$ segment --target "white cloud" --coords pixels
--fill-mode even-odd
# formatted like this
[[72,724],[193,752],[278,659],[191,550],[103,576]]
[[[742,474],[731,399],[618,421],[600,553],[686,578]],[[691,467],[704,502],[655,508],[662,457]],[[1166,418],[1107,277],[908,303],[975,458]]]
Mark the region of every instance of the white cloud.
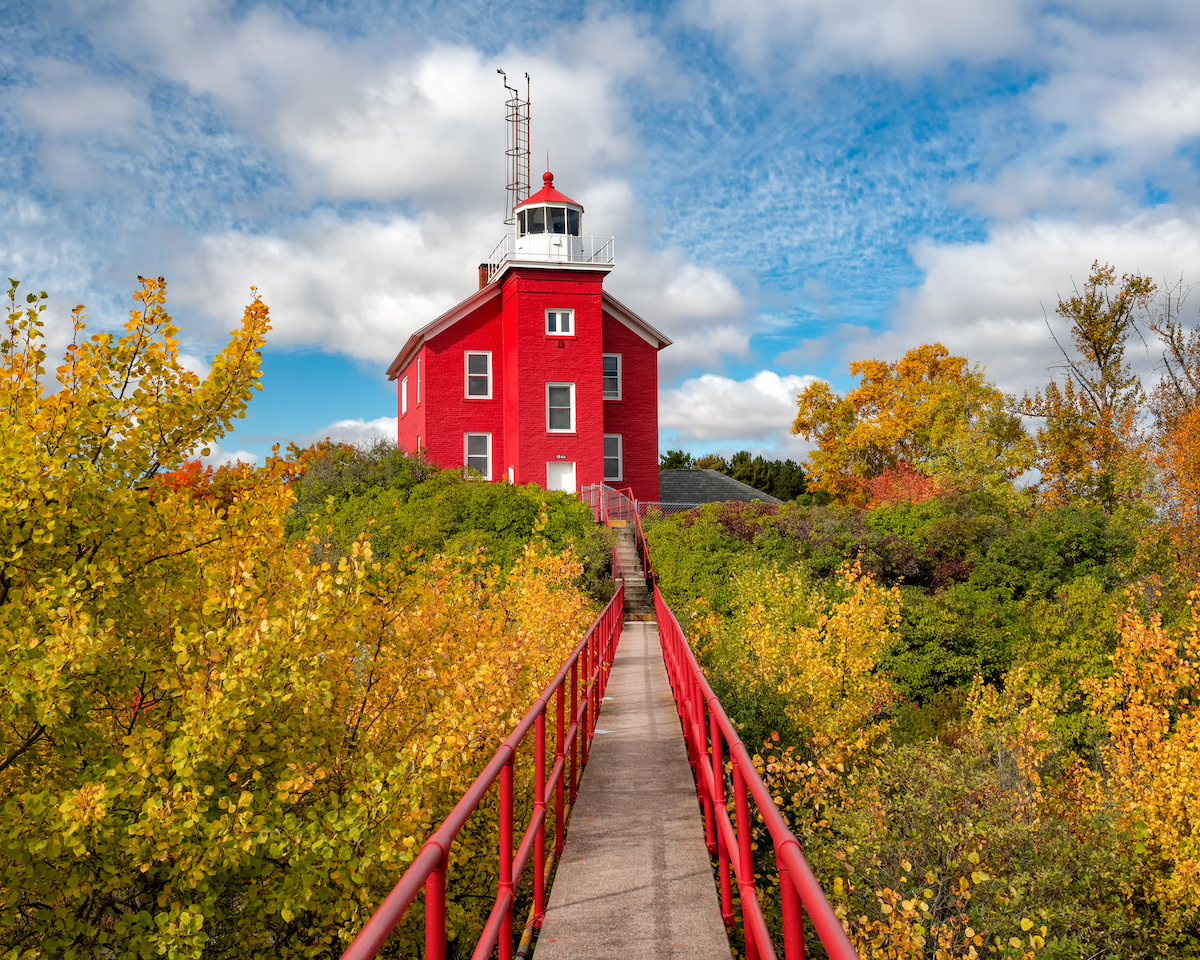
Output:
[[962,64],[995,66],[1018,84],[1033,80],[1028,89],[983,101],[975,141],[977,163],[970,179],[951,188],[953,198],[970,203],[987,216],[1015,222],[1028,215],[1101,219],[1128,215],[1143,203],[1143,185],[1169,191],[1173,200],[1200,201],[1200,189],[1190,157],[1180,152],[1200,136],[1200,67],[1194,53],[1200,30],[1200,5],[1175,0],[1138,4],[1076,0],[1053,4],[1040,0],[897,0],[883,5],[873,0],[767,0],[749,5],[730,0],[688,0],[684,7],[687,19],[708,29],[769,89],[783,80],[803,87],[830,75],[869,77],[879,70],[907,79],[932,76]]
[[312,436],[317,440],[329,439],[333,441],[353,444],[368,443],[378,440],[396,441],[398,424],[397,417],[380,417],[370,420],[361,418],[347,419],[336,421],[317,431]]
[[1200,135],[1200,69],[1193,54],[1196,30],[1094,29],[1071,20],[1047,18],[1044,77],[1011,105],[1008,121],[1028,127],[1019,154],[982,181],[961,187],[956,194],[990,215],[1010,220],[1033,214],[1103,219],[1127,215],[1142,203],[1142,185],[1149,181],[1182,197],[1196,194],[1195,170],[1178,151]]
[[412,332],[470,294],[477,278],[475,268],[496,240],[483,224],[431,217],[394,217],[380,221],[343,218],[329,211],[320,211],[294,225],[286,235],[255,234],[232,231],[204,237],[197,256],[173,284],[173,298],[205,311],[222,323],[240,315],[251,285],[256,286],[271,311],[271,342],[278,345],[308,344],[361,359],[390,360]]
[[898,0],[883,5],[875,0],[762,0],[749,4],[728,0],[693,0],[684,6],[686,17],[724,38],[745,64],[764,73],[781,64],[787,72],[807,75],[819,72],[841,73],[863,67],[880,67],[908,72],[951,60],[985,61],[1019,52],[1032,38],[1026,15],[1033,2],[982,0]]
[[700,368],[720,366],[726,357],[747,357],[753,329],[746,319],[746,306],[740,293],[724,272],[689,261],[683,251],[674,247],[661,251],[646,251],[631,243],[632,252],[621,256],[605,287],[616,297],[672,339],[673,344],[659,353],[659,379],[668,380],[677,374]]
[[[1047,315],[1062,336],[1066,326],[1053,315],[1059,296],[1071,296],[1073,284],[1083,285],[1093,260],[1112,263],[1119,272],[1139,272],[1169,283],[1195,273],[1195,265],[1200,262],[1200,212],[1165,216],[1158,211],[1144,213],[1124,221],[1093,225],[1069,221],[1027,222],[997,229],[986,242],[975,244],[920,244],[912,251],[915,262],[926,273],[922,285],[901,300],[889,328],[877,334],[864,333],[846,338],[841,352],[844,360],[866,357],[894,359],[918,343],[939,340],[953,351],[986,363],[989,376],[1004,390],[1017,393],[1042,387],[1059,355],[1046,328]],[[1135,341],[1130,347],[1130,359],[1145,376],[1153,376],[1153,362]]]
[[247,464],[252,466],[257,465],[259,458],[257,454],[243,450],[225,450],[220,443],[212,442],[205,445],[211,452],[206,456],[200,455],[198,448],[194,453],[204,467],[210,466],[215,469],[239,463]]
[[676,388],[659,389],[659,427],[671,433],[672,439],[663,439],[665,444],[725,443],[737,447],[755,441],[767,448],[792,454],[802,452],[806,445],[789,433],[796,411],[796,395],[819,378],[794,375],[781,376],[773,371],[762,370],[746,380],[740,381],[714,374],[706,374],[685,381]]
[[512,45],[492,57],[466,46],[441,44],[418,50],[394,35],[347,42],[307,27],[283,13],[258,5],[236,19],[219,0],[188,0],[169,16],[160,16],[156,0],[140,0],[118,28],[124,48],[133,44],[156,70],[185,84],[193,94],[218,99],[245,132],[286,153],[295,182],[316,196],[378,200],[416,198],[443,211],[486,203],[498,214],[503,208],[505,130],[502,111],[505,94],[496,70],[507,65],[515,80],[523,65],[531,65],[534,87],[534,161],[547,146],[556,169],[573,171],[580,182],[605,169],[628,162],[639,150],[632,120],[619,92],[628,81],[668,95],[680,89],[663,48],[625,17],[591,18],[572,28],[560,28],[539,39],[535,49]]
[[110,180],[88,156],[83,140],[121,141],[127,146],[133,143],[138,132],[146,128],[151,118],[151,112],[142,92],[131,90],[126,84],[107,78],[99,78],[80,66],[42,57],[29,64],[36,80],[34,85],[15,94],[12,101],[16,114],[40,134],[40,170],[56,184],[74,189],[94,188]]
[[49,59],[34,61],[33,68],[38,80],[37,85],[16,96],[14,101],[16,108],[46,136],[59,137],[82,133],[97,133],[124,138],[131,137],[139,124],[148,121],[150,112],[141,94],[136,94],[122,84],[111,80],[98,78],[79,66]]

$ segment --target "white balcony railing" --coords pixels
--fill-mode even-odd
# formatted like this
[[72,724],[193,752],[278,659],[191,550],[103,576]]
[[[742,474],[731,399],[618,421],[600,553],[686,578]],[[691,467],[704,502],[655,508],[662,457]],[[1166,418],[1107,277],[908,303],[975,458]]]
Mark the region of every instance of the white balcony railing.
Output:
[[518,237],[514,234],[507,234],[496,246],[487,259],[489,284],[500,273],[505,264],[515,261],[522,262],[550,264],[597,264],[612,265],[615,260],[615,238],[593,237],[582,237],[558,234],[541,234]]

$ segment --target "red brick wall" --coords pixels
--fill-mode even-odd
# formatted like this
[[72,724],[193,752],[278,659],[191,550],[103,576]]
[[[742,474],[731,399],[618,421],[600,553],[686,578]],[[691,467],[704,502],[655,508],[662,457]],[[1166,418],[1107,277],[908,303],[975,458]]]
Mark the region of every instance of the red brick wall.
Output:
[[[503,316],[507,377],[504,422],[509,443],[507,465],[514,466],[516,483],[546,483],[547,463],[563,460],[575,463],[577,487],[602,480],[604,415],[601,395],[603,335],[601,313],[603,273],[525,269],[509,270],[503,281]],[[546,385],[550,382],[575,383],[575,433],[549,433],[546,422]],[[555,308],[574,309],[575,327],[570,337],[546,335],[545,310]]]
[[[428,362],[425,356],[426,352],[423,348],[396,380],[397,390],[398,442],[400,447],[411,453],[416,451],[419,437],[421,445],[427,444],[428,438],[426,419],[428,392]],[[404,388],[405,377],[408,381],[408,402],[407,413],[401,414],[401,392]],[[422,381],[420,391],[421,403],[417,403],[417,383],[418,357],[420,361],[420,376]]]
[[[502,409],[504,393],[504,369],[499,300],[493,299],[427,342],[423,352],[426,357],[422,401],[426,430],[424,441],[431,461],[445,467],[462,466],[464,459],[464,432],[490,432],[492,436],[492,479],[500,479],[504,474],[504,445]],[[492,398],[486,400],[465,398],[465,355],[466,351],[490,351],[492,355]]]
[[603,322],[603,353],[621,353],[622,397],[620,401],[604,400],[604,433],[621,434],[623,442],[623,481],[611,485],[632,487],[635,498],[644,501],[659,500],[657,397],[657,350],[640,336],[615,318],[605,314]]

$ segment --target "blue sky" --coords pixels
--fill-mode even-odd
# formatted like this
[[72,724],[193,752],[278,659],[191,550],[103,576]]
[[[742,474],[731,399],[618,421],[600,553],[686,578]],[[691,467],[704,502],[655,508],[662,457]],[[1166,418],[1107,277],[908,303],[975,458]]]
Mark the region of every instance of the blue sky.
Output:
[[587,207],[586,232],[617,237],[618,262],[608,288],[676,341],[660,358],[661,445],[701,452],[745,448],[798,457],[804,448],[788,434],[795,392],[816,377],[845,387],[849,359],[894,356],[934,338],[978,361],[1008,391],[1037,387],[1054,358],[1043,315],[1099,259],[1166,279],[1200,280],[1200,4],[1176,2],[945,0],[683,0],[677,3],[465,3],[53,2],[8,6],[1,21],[0,257],[8,274],[52,294],[51,346],[63,346],[69,307],[83,301],[95,327],[121,324],[138,274],[164,275],[189,362],[202,371],[256,284],[273,312],[263,391],[213,458],[260,457],[275,442],[365,438],[394,430],[394,390],[382,373],[409,333],[473,291],[476,265],[503,234],[503,91],[495,68],[532,75],[535,175],[547,149],[558,186]]

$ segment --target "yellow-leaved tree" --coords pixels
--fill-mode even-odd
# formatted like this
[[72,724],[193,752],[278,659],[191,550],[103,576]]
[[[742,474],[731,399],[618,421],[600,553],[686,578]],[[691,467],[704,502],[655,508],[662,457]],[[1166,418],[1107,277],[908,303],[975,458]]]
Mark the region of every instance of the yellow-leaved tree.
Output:
[[904,465],[926,474],[981,480],[1011,480],[1031,465],[1033,448],[1017,417],[1008,410],[1008,398],[986,378],[983,368],[951,353],[940,343],[916,346],[897,361],[860,360],[850,363],[850,374],[862,382],[844,396],[835,393],[823,380],[812,384],[797,397],[798,411],[791,431],[817,443],[809,455],[812,484],[847,502],[866,502],[865,482]]
[[1162,497],[1159,510],[1170,526],[1179,565],[1197,574],[1200,563],[1200,327],[1184,325],[1180,317],[1187,289],[1180,284],[1163,291],[1157,316],[1147,326],[1163,343],[1162,376],[1151,393],[1150,406],[1154,416],[1155,434],[1152,455],[1158,471]]
[[1126,895],[1156,904],[1168,931],[1194,933],[1200,915],[1200,652],[1200,590],[1189,594],[1190,617],[1175,628],[1165,628],[1157,615],[1147,619],[1130,609],[1119,623],[1120,643],[1112,659],[1113,675],[1105,680],[1086,680],[1097,713],[1107,721],[1111,739],[1104,752],[1105,771],[1093,784],[1093,800],[1097,809],[1114,817],[1121,852],[1132,864],[1141,889],[1126,889]]
[[[337,562],[320,562],[315,540],[289,540],[283,527],[299,462],[270,458],[264,468],[236,467],[210,476],[179,469],[192,450],[223,435],[257,388],[268,308],[256,297],[204,380],[180,366],[163,280],[144,280],[124,335],[85,335],[81,308],[76,309],[76,337],[57,373],[57,389],[46,388],[40,330],[44,294],[19,307],[12,284],[0,375],[0,953],[13,957],[289,957],[337,955],[411,860],[429,828],[467,784],[592,618],[589,602],[572,586],[579,564],[533,545],[504,582],[476,558],[432,560],[407,573],[375,563],[364,540]],[[451,937],[479,922],[460,902],[494,887],[487,856],[451,877]],[[470,860],[485,823],[475,825],[455,857]],[[395,950],[409,951],[415,942],[411,924],[398,932]]]
[[1124,274],[1118,282],[1114,268],[1096,261],[1082,289],[1059,302],[1055,312],[1067,322],[1072,348],[1065,347],[1050,329],[1063,358],[1064,380],[1051,382],[1031,398],[1027,394],[1019,406],[1020,413],[1043,421],[1037,435],[1038,459],[1043,495],[1049,504],[1084,503],[1102,506],[1108,512],[1141,496],[1143,478],[1141,439],[1136,435],[1143,396],[1141,384],[1126,358],[1126,346],[1157,287],[1140,274]]

